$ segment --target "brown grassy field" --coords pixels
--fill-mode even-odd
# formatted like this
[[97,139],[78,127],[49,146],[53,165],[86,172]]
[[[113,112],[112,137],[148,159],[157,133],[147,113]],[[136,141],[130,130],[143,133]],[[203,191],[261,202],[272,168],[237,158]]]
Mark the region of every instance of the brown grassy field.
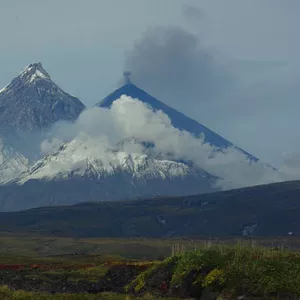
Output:
[[290,249],[300,249],[300,238],[295,237],[281,238],[257,238],[255,239],[229,238],[225,240],[211,239],[195,239],[191,238],[175,239],[127,238],[75,238],[53,237],[12,235],[6,234],[0,236],[0,258],[6,256],[39,257],[44,257],[64,255],[103,255],[116,256],[123,257],[127,259],[143,259],[152,260],[164,258],[170,256],[174,250],[197,249],[207,245],[221,244],[230,245],[240,243],[247,245],[260,245],[270,247],[274,247]]
[[210,239],[212,240],[187,238],[177,239],[124,238],[75,238],[53,237],[14,235],[6,234],[0,236],[0,264],[10,260],[17,261],[21,261],[25,258],[28,260],[32,259],[36,260],[38,259],[42,260],[63,257],[64,260],[71,259],[76,255],[77,260],[90,261],[104,259],[125,260],[161,260],[170,256],[175,252],[178,253],[191,249],[200,249],[209,245],[230,245],[241,244],[251,246],[265,246],[271,248],[295,250],[300,249],[300,239],[296,237],[280,238],[269,238],[245,239],[229,238],[225,240]]

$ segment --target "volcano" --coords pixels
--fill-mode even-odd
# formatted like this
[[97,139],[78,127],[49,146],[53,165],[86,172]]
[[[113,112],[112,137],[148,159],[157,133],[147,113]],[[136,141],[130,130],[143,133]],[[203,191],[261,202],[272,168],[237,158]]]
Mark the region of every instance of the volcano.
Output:
[[[200,123],[190,118],[182,113],[160,101],[135,85],[127,77],[126,84],[121,87],[110,94],[97,104],[95,105],[104,108],[110,108],[113,102],[118,99],[123,95],[126,95],[134,99],[137,99],[151,107],[155,111],[161,110],[163,112],[169,117],[173,126],[177,129],[187,131],[197,137],[203,137],[205,142],[217,148],[222,149],[233,147],[241,151],[252,161],[258,161],[258,159],[249,153],[235,145],[229,141]],[[126,76],[129,73],[125,73]]]

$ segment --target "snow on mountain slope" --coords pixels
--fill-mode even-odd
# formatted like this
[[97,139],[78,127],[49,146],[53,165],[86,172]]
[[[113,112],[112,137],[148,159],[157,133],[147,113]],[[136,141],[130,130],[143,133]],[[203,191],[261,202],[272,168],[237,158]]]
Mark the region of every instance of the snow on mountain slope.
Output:
[[58,120],[75,120],[85,107],[78,99],[66,93],[53,82],[50,76],[40,63],[35,63],[30,65],[22,72],[8,85],[0,91],[0,133],[15,133],[20,134],[37,131],[41,131]]
[[152,158],[146,154],[128,153],[122,151],[103,149],[97,141],[90,139],[85,140],[75,139],[62,145],[56,150],[37,162],[27,171],[23,173],[16,179],[0,187],[0,211],[22,210],[35,207],[57,205],[69,205],[84,202],[111,200],[120,200],[150,197],[161,195],[187,195],[214,191],[215,178],[197,168],[182,163],[166,160],[160,160]]
[[28,165],[28,160],[21,154],[17,152],[13,149],[9,147],[5,147],[3,144],[1,138],[0,141],[0,184],[2,184],[13,179],[21,173],[27,171]]
[[121,151],[105,149],[102,143],[91,138],[84,139],[86,140],[76,139],[65,143],[44,158],[40,160],[31,167],[28,172],[23,174],[19,182],[23,183],[31,179],[48,180],[63,180],[73,178],[88,178],[98,180],[109,176],[113,176],[118,173],[122,173],[132,180],[137,180],[146,181],[156,179],[165,180],[169,179],[182,178],[188,176],[205,178],[208,174],[190,167],[185,164],[167,160],[160,160],[152,158],[145,154],[137,153],[128,153]]

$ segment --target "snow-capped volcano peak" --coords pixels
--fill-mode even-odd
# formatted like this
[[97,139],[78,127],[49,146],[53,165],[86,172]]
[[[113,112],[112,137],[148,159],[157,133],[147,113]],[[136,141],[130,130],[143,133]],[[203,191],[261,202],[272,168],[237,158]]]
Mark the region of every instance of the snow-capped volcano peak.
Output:
[[192,119],[180,112],[160,101],[141,89],[131,82],[130,77],[131,72],[124,72],[125,81],[125,85],[124,85],[110,94],[101,101],[95,104],[96,106],[105,108],[109,108],[112,106],[113,102],[120,98],[123,95],[129,96],[133,99],[137,99],[145,104],[150,107],[155,111],[161,111],[168,116],[171,121],[172,125],[177,129],[186,131],[197,137],[201,136],[204,138],[205,142],[219,149],[226,149],[232,147],[242,152],[252,161],[259,161],[256,157],[243,150],[224,138],[203,125]]
[[27,82],[31,83],[32,82],[36,80],[42,79],[45,80],[51,80],[51,78],[47,71],[45,70],[40,62],[36,63],[31,64],[24,69],[19,75],[19,77],[24,83]]
[[52,80],[49,74],[43,67],[41,63],[33,63],[28,66],[4,88],[0,92],[0,133],[4,133],[17,134],[21,133],[22,137],[25,133],[37,131],[41,132],[55,122],[59,120],[75,120],[85,107],[78,99],[66,93],[56,84]]
[[0,95],[14,93],[19,90],[23,87],[23,88],[29,85],[31,85],[42,80],[42,81],[46,81],[46,84],[51,84],[52,81],[50,76],[48,72],[45,70],[40,62],[36,63],[34,63],[27,66],[23,71],[19,73],[19,75],[12,80],[11,83],[6,86],[0,90]]

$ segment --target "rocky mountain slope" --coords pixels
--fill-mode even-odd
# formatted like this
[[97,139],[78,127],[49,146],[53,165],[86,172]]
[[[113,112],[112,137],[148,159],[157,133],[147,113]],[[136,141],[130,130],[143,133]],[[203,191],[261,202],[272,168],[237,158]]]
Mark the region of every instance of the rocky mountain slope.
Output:
[[5,135],[10,134],[22,134],[36,131],[41,132],[51,125],[55,122],[61,120],[75,120],[85,107],[78,99],[66,93],[52,81],[51,77],[43,67],[41,63],[35,63],[30,65],[22,72],[8,85],[0,91],[0,133]]

